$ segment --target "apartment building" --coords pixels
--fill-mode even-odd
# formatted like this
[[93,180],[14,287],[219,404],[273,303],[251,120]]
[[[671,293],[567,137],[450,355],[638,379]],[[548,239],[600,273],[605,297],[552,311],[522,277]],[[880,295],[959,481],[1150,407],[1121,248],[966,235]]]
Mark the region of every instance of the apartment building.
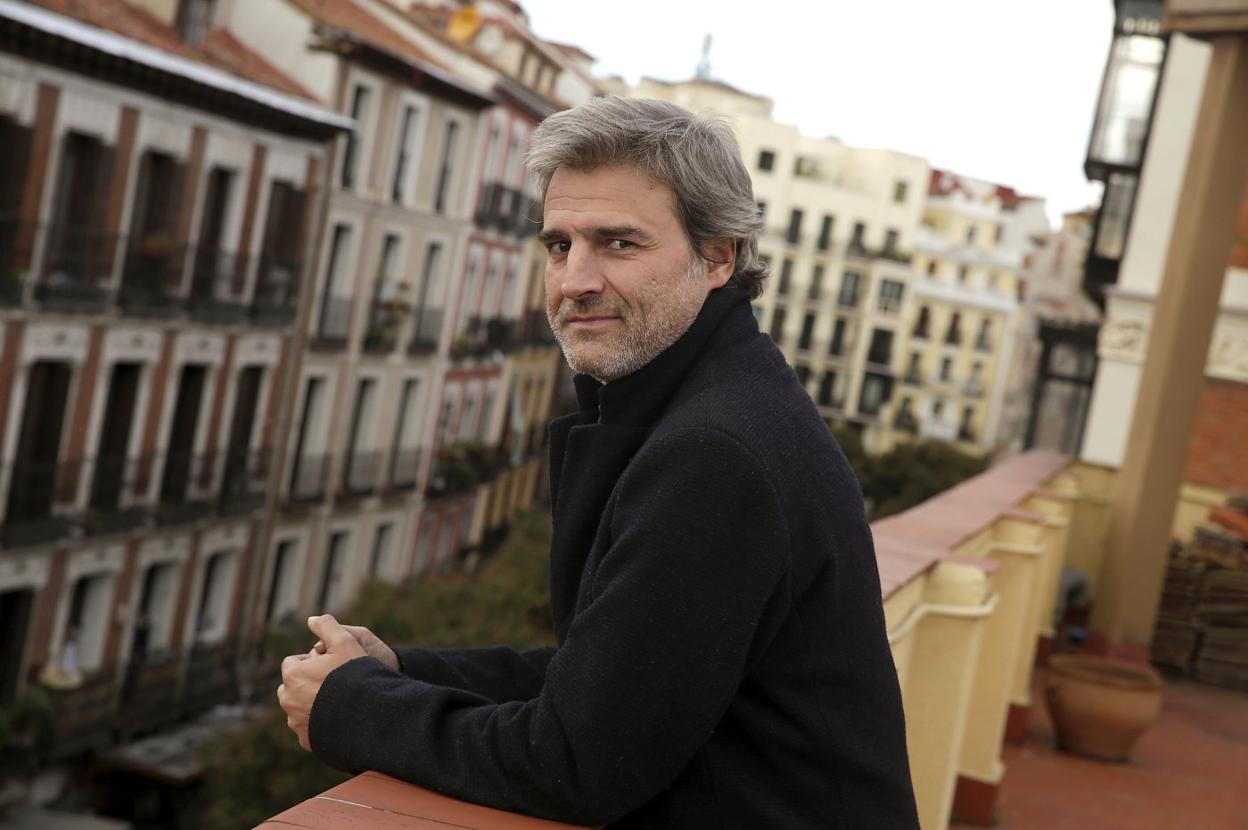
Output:
[[899,346],[906,362],[895,413],[896,426],[925,438],[955,442],[966,451],[989,454],[1002,444],[1001,426],[1007,394],[1011,386],[1023,306],[1024,275],[1037,242],[1050,232],[1042,200],[1021,196],[1011,188],[945,171],[933,170],[915,249],[913,299]]
[[743,92],[707,77],[677,84],[645,79],[629,94],[670,100],[694,111],[711,111],[730,118],[751,174],[764,225],[759,251],[772,269],[763,294],[754,304],[762,328],[778,343],[828,423],[847,423],[862,431],[865,446],[875,452],[886,450],[894,442],[891,413],[893,389],[901,368],[902,323],[911,293],[912,271],[910,263],[924,207],[929,170],[926,160],[894,151],[853,148],[835,139],[804,137],[796,127],[773,121],[771,100]]
[[260,562],[266,503],[277,473],[284,379],[294,356],[300,305],[311,285],[308,263],[323,199],[329,143],[352,122],[320,106],[305,87],[202,16],[193,2],[165,20],[120,0],[0,2],[0,390],[0,705],[37,682],[63,691],[56,723],[58,752],[71,752],[107,739],[118,722],[134,732],[153,728],[232,696],[250,578]]

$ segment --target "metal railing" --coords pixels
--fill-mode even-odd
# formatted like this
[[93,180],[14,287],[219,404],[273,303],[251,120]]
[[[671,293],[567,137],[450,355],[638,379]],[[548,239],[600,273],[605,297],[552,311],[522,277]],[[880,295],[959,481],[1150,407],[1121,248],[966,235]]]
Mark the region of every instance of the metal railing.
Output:
[[403,323],[404,313],[395,303],[376,299],[372,302],[362,347],[366,352],[385,353],[393,351],[398,341],[400,329]]
[[466,325],[454,341],[451,348],[451,357],[455,359],[470,357],[484,357],[496,352],[509,353],[517,343],[516,333],[518,320],[500,317],[491,318],[473,317],[468,320]]
[[311,339],[311,345],[318,348],[342,348],[346,345],[349,333],[352,308],[352,299],[348,297],[332,296],[323,297],[315,331]]
[[419,354],[433,352],[437,350],[443,323],[443,313],[441,308],[424,308],[413,311],[412,332],[407,349],[409,354]]
[[406,491],[415,489],[418,483],[422,453],[419,448],[400,448],[393,453],[390,472],[386,488],[390,492]]

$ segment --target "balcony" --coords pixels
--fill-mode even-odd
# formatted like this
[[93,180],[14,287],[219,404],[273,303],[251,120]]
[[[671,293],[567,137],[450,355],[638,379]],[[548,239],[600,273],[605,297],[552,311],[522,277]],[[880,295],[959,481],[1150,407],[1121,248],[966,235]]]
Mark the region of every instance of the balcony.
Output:
[[[232,324],[242,322],[247,316],[247,304],[244,291],[248,261],[246,257],[227,251],[210,248],[201,248],[195,252],[191,284],[188,299],[188,309],[192,319],[210,323]],[[294,301],[292,297],[291,304],[292,318]]]
[[533,347],[548,347],[557,345],[557,341],[551,328],[546,312],[541,309],[531,309],[526,311],[520,322],[516,342],[523,345]]
[[466,325],[451,346],[451,358],[457,360],[469,358],[484,358],[497,353],[505,354],[510,352],[516,344],[517,320],[499,317],[493,318],[472,317],[468,320]]
[[408,310],[405,305],[392,301],[374,300],[371,305],[367,326],[361,348],[366,352],[376,354],[385,354],[393,351],[398,343],[400,329]]
[[126,316],[167,318],[185,302],[179,295],[189,247],[164,239],[148,239],[139,241],[133,240],[126,255],[116,300],[119,311]]
[[[257,261],[254,279],[249,273],[250,259],[226,250],[200,248],[157,236],[140,240],[124,235],[110,235],[96,229],[24,224],[0,219],[0,307],[13,307],[32,302],[37,309],[68,313],[102,314],[111,312],[130,317],[167,319],[181,317],[212,324],[252,323],[261,326],[285,326],[295,319],[301,262],[264,255]],[[38,273],[28,266],[39,259]]]
[[430,501],[460,494],[493,480],[506,462],[506,458],[497,449],[473,443],[462,443],[439,449],[435,457],[426,490],[426,496]]
[[263,326],[286,326],[294,321],[298,302],[299,276],[302,264],[298,261],[267,255],[262,255],[258,263],[250,315],[255,324]]
[[268,481],[271,449],[250,449],[231,456],[218,452],[198,454],[148,454],[126,457],[101,457],[44,464],[18,464],[6,472],[11,488],[0,539],[5,548],[34,545],[69,537],[96,536],[120,533],[151,522],[163,525],[181,524],[209,517],[221,517],[250,512],[263,507]]
[[321,350],[336,350],[345,348],[348,338],[353,303],[351,298],[331,295],[323,298],[315,331],[310,340],[310,347]]
[[286,507],[294,507],[299,505],[322,501],[325,497],[327,490],[328,473],[331,460],[331,456],[327,454],[305,454],[294,458]]
[[914,369],[907,371],[903,379],[904,384],[912,386],[922,386],[924,382],[923,372]]
[[413,313],[412,328],[412,333],[407,350],[409,355],[427,354],[437,351],[441,334],[443,313],[441,309],[419,308]]
[[384,453],[374,450],[350,452],[346,457],[344,464],[342,485],[338,495],[338,500],[348,500],[361,498],[372,495],[377,492],[379,485],[379,475]]
[[410,492],[417,488],[422,457],[422,452],[420,448],[402,448],[395,451],[392,458],[388,482],[385,489],[390,494]]
[[540,206],[522,191],[496,183],[490,183],[483,186],[479,203],[474,218],[476,226],[482,230],[491,229],[503,234],[511,234],[523,239],[536,234],[540,227]]

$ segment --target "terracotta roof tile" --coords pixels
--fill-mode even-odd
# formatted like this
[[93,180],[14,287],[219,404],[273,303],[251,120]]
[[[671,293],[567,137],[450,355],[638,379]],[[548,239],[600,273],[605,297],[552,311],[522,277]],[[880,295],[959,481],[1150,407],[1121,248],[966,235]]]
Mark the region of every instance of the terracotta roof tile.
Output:
[[315,101],[317,97],[222,29],[209,31],[202,46],[193,46],[182,41],[176,30],[145,9],[131,5],[123,0],[29,0],[33,4],[47,10],[213,67],[292,95]]
[[373,46],[410,61],[421,63],[449,72],[450,70],[414,43],[406,38],[379,18],[349,0],[286,0],[325,26],[350,32]]

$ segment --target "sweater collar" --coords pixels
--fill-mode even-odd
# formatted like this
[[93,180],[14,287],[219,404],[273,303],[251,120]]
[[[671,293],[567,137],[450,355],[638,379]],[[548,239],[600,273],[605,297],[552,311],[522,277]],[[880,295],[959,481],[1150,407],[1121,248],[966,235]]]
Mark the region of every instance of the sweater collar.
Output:
[[743,316],[748,317],[748,324],[756,331],[753,315],[749,311],[749,297],[746,291],[733,283],[711,291],[690,328],[674,343],[643,367],[631,374],[604,384],[586,374],[578,374],[573,378],[581,411],[588,413],[596,411],[599,423],[639,426],[647,426],[660,412],[725,318]]

